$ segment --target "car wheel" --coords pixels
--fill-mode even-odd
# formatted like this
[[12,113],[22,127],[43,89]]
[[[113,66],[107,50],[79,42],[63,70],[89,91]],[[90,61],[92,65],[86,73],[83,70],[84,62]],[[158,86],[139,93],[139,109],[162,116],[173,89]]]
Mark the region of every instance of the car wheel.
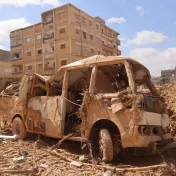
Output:
[[107,162],[111,162],[113,159],[113,144],[111,136],[108,130],[106,129],[100,129],[99,136],[99,150],[100,156],[102,159],[102,161]]
[[27,134],[25,125],[24,124],[22,120],[20,119],[22,118],[17,117],[13,120],[12,127],[12,131],[13,135],[17,135],[16,138],[17,139],[25,139]]

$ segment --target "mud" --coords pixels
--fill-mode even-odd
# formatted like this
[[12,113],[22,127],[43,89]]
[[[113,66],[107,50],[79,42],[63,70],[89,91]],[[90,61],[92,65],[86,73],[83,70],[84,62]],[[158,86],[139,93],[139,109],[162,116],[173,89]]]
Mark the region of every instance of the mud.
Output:
[[[0,163],[1,167],[0,171],[0,175],[8,176],[11,175],[23,175],[58,176],[65,176],[63,175],[71,176],[75,175],[88,176],[92,175],[97,176],[101,176],[107,171],[111,171],[113,176],[122,176],[120,175],[129,176],[143,175],[157,176],[176,175],[176,170],[175,166],[176,162],[176,155],[174,156],[175,151],[168,151],[168,153],[162,156],[159,155],[153,156],[140,157],[136,156],[126,156],[126,155],[119,157],[111,164],[106,164],[102,162],[98,159],[90,159],[87,154],[88,161],[82,162],[82,166],[78,167],[70,164],[72,160],[73,161],[79,162],[79,157],[83,155],[86,152],[81,149],[82,144],[78,142],[65,141],[60,145],[60,149],[56,149],[51,152],[53,147],[59,140],[48,138],[42,137],[37,144],[34,152],[35,144],[39,137],[35,135],[30,135],[27,140],[23,141],[1,140],[0,143]],[[35,166],[36,168],[33,173],[31,172],[21,173],[5,173],[1,174],[1,172],[6,171],[24,171],[33,170]],[[25,156],[25,160],[18,163],[13,163],[13,158],[20,156]],[[149,169],[146,167],[150,166],[154,166],[157,165],[157,167],[153,169],[149,167]],[[133,171],[128,171],[128,169],[134,169]],[[163,167],[163,163],[167,165]],[[144,167],[144,169],[140,168]]]

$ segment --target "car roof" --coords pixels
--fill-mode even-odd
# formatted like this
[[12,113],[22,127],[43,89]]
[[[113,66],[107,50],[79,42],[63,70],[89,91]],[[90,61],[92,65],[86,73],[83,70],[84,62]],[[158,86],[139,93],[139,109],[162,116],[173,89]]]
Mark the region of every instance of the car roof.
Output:
[[72,70],[82,68],[92,67],[96,65],[98,66],[109,65],[121,63],[125,63],[125,61],[129,61],[133,63],[134,64],[140,65],[140,67],[146,71],[149,76],[150,76],[149,70],[147,68],[137,61],[129,57],[121,56],[110,56],[97,55],[90,57],[76,61],[61,67],[51,78],[48,82],[52,81],[56,77],[57,77],[60,72],[66,70]]

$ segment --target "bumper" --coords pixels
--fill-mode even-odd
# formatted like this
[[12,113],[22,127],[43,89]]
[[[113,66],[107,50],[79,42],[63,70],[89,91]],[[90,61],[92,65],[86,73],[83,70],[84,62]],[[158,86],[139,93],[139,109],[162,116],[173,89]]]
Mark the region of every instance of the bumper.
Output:
[[161,136],[157,135],[152,135],[154,134],[148,135],[141,135],[139,132],[139,126],[135,126],[134,128],[133,135],[129,135],[124,137],[122,140],[122,144],[123,148],[136,147],[148,148],[146,147],[150,146],[148,145],[154,142],[160,141],[164,141],[172,138],[170,133],[163,134],[163,138],[162,140]]

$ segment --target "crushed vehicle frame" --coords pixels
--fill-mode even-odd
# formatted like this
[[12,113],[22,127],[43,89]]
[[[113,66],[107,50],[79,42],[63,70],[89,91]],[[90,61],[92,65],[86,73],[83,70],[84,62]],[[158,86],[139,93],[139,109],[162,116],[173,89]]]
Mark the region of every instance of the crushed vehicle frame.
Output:
[[57,138],[62,138],[71,133],[74,135],[68,138],[69,140],[82,141],[91,141],[94,147],[95,152],[100,152],[104,161],[112,161],[113,155],[120,152],[121,148],[150,148],[154,149],[156,145],[159,145],[172,138],[167,128],[169,125],[169,119],[164,102],[153,85],[150,80],[150,73],[144,66],[131,58],[118,56],[110,56],[106,57],[97,55],[92,57],[77,61],[62,67],[49,79],[36,74],[32,78],[26,74],[22,79],[19,91],[19,96],[10,96],[1,94],[0,101],[0,117],[3,121],[12,123],[12,132],[24,138],[27,132],[39,134],[50,137]]

